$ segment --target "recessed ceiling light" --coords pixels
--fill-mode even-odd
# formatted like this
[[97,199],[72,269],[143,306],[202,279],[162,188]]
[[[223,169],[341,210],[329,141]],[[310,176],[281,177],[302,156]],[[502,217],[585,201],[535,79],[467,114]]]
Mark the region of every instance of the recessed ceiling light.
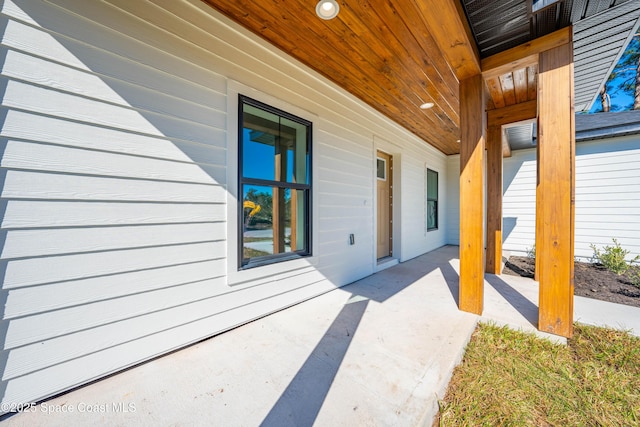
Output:
[[429,109],[435,106],[433,102],[426,102],[419,107],[422,109]]
[[316,9],[316,13],[321,19],[328,20],[332,19],[337,16],[339,11],[339,7],[338,3],[334,0],[320,0],[317,4]]

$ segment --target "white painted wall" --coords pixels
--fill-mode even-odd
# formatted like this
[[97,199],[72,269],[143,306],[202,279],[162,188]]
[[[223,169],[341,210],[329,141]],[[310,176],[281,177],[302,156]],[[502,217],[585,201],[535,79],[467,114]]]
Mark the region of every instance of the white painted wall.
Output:
[[[593,254],[590,244],[594,244],[599,248],[612,244],[612,238],[616,238],[622,247],[631,251],[630,257],[640,254],[640,142],[639,135],[634,135],[594,141],[576,143],[576,197],[575,256],[581,260],[590,260]],[[505,158],[503,165],[503,249],[517,255],[523,255],[535,245],[535,212],[536,156],[535,149],[514,151],[512,158]],[[452,159],[449,164],[447,193],[452,195],[458,187],[459,166]],[[449,226],[448,243],[458,243],[459,218],[455,226]],[[459,207],[458,198],[450,198],[449,210],[452,220],[458,218],[452,214]]]
[[[392,143],[379,138],[374,138],[375,148],[393,155],[394,179],[393,183],[394,189],[394,256],[398,257],[400,261],[405,261],[442,246],[446,245],[447,210],[446,173],[447,169],[446,156],[441,155],[431,147],[411,144],[409,139],[404,138],[394,139]],[[438,229],[427,231],[426,216],[427,195],[426,191],[426,178],[427,168],[438,172],[439,183],[439,220]],[[371,185],[375,185],[375,179]]]
[[[347,93],[212,10],[200,0],[157,0],[151,3],[120,0],[98,2],[78,0],[4,0],[1,12],[7,24],[3,33],[2,102],[2,243],[2,403],[35,401],[204,338],[371,274],[374,269],[374,164],[376,148],[391,152],[396,162],[396,255],[404,261],[445,244],[448,225],[446,188],[447,158]],[[238,91],[314,121],[313,215],[313,258],[235,272],[235,195],[235,152],[236,148],[234,99]],[[440,230],[425,231],[426,166],[440,172]],[[348,234],[356,235],[356,245],[348,245]]]
[[532,249],[535,243],[536,189],[536,153],[535,149],[512,151],[512,157],[503,159],[503,250],[511,252],[515,255],[525,255],[527,251]]
[[446,231],[447,233],[447,243],[453,245],[459,245],[460,239],[460,205],[459,201],[460,195],[460,155],[452,155],[447,157],[447,165],[446,186],[445,193],[448,195],[446,209],[448,219]]
[[611,139],[600,142],[583,142],[576,147],[577,158],[576,163],[576,212],[580,212],[576,217],[576,256],[584,258],[590,257],[594,254],[590,247],[592,243],[599,247],[612,244],[612,238],[617,238],[622,247],[631,251],[633,256],[640,255],[640,166],[640,134],[626,137]]

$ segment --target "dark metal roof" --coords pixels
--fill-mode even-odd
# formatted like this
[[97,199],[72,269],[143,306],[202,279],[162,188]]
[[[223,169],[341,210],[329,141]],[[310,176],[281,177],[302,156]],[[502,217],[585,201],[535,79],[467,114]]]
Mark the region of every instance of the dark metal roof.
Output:
[[531,33],[530,14],[527,0],[463,0],[462,2],[482,59],[531,40],[534,38]]
[[539,10],[533,12],[533,3],[538,3],[538,0],[462,0],[462,4],[468,19],[482,58],[487,57],[566,27],[626,3],[638,3],[638,0],[558,0]]
[[[568,26],[573,25],[574,55],[574,104],[576,112],[587,111],[591,108],[599,92],[640,24],[640,0],[559,0],[554,2],[547,0],[461,0],[482,59]],[[622,132],[637,133],[640,124],[635,122],[619,125],[614,121],[608,126],[608,121],[626,119],[623,113],[601,115],[588,115],[595,120],[591,123],[587,117],[577,114],[576,125],[577,140],[594,137],[600,138],[609,134],[618,135]],[[532,123],[506,129],[511,150],[524,149],[532,146],[535,133]],[[596,129],[582,129],[579,123],[598,125]],[[543,7],[534,12],[534,3]],[[629,117],[637,117],[634,111]]]
[[[576,111],[586,111],[590,109],[598,93],[638,26],[640,14],[640,0],[561,0],[551,3],[547,0],[462,0],[462,4],[468,19],[482,59],[568,26],[573,25],[574,41],[575,105]],[[534,12],[533,3],[545,6]]]

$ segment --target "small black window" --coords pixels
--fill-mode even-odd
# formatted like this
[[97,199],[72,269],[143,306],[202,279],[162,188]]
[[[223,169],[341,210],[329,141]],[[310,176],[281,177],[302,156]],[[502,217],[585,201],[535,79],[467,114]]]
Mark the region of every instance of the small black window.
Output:
[[427,230],[434,230],[438,228],[438,173],[427,168],[427,213],[426,218],[427,226]]
[[377,158],[377,178],[381,180],[386,180],[386,161],[385,159]]
[[311,254],[311,148],[312,124],[308,121],[244,96],[240,95],[239,102],[239,200],[239,269],[256,266]]

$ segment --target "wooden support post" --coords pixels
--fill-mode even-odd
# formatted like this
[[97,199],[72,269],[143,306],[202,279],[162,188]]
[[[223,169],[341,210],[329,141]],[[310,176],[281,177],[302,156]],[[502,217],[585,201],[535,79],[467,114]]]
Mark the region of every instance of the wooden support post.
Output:
[[541,257],[537,255],[538,248],[542,247],[541,239],[543,234],[542,231],[543,227],[542,216],[542,207],[543,205],[539,182],[540,183],[540,145],[539,141],[536,145],[536,157],[537,161],[536,168],[536,198],[535,233],[535,241],[533,251],[535,255],[534,264],[534,281],[539,282],[540,261]]
[[[285,253],[285,211],[285,191],[283,188],[275,187],[272,190],[272,209],[273,243],[273,254]],[[287,149],[281,138],[278,138],[275,144],[274,169],[276,181],[285,180],[287,171]]]
[[539,305],[539,330],[567,337],[571,337],[573,330],[574,263],[573,257],[575,169],[575,148],[573,90],[573,45],[569,43],[541,53],[539,63],[538,90],[538,168],[536,249],[538,276],[540,284]]
[[484,197],[485,137],[484,132],[486,120],[483,81],[482,76],[479,74],[460,81],[461,150],[460,155],[460,258],[459,303],[460,310],[481,315],[483,308],[484,260]]
[[487,238],[486,261],[486,272],[493,274],[500,274],[502,269],[502,210],[503,162],[502,131],[501,126],[490,126],[488,127],[487,140]]

